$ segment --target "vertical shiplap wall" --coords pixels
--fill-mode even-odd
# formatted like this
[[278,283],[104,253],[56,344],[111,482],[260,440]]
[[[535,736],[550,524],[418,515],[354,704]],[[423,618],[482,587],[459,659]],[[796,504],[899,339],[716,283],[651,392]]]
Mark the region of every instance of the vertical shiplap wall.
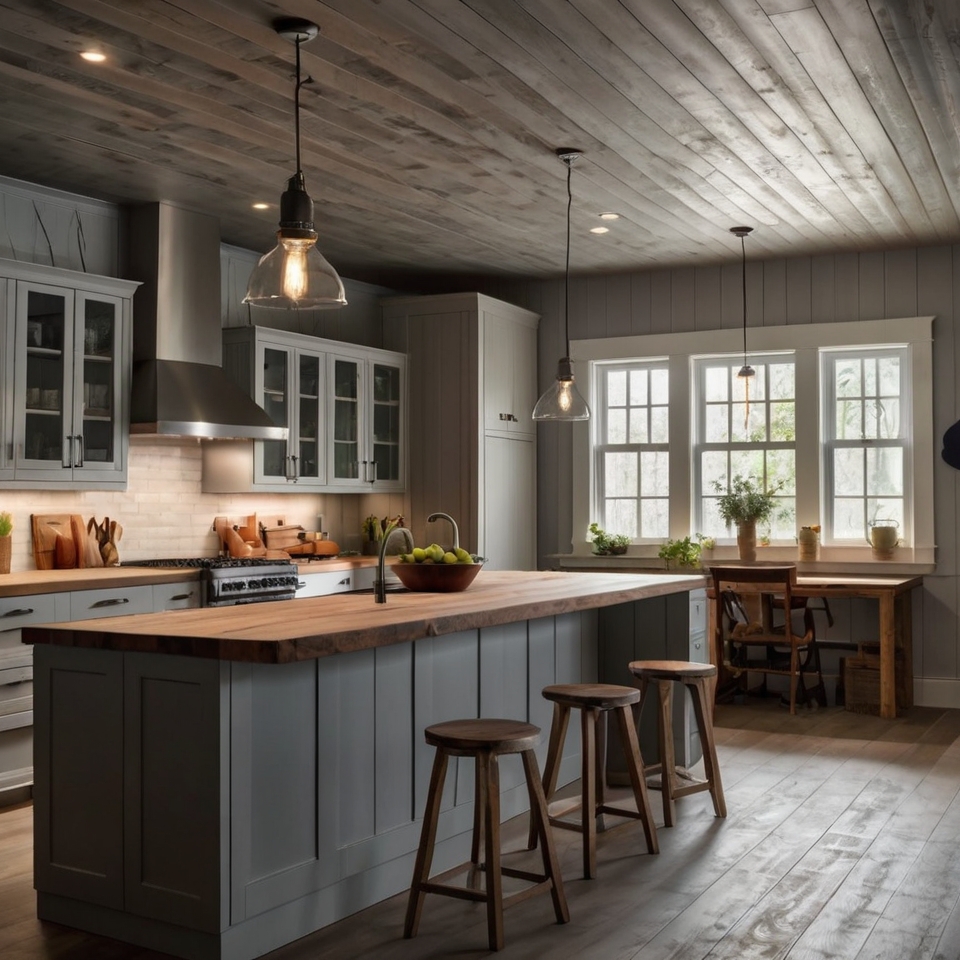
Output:
[[[960,366],[960,340],[955,329],[960,317],[960,244],[886,251],[828,254],[760,262],[747,259],[747,326],[837,322],[934,315],[934,433],[937,438],[960,417],[957,377]],[[742,324],[740,264],[729,264],[613,275],[570,281],[570,339],[737,328]],[[960,565],[958,559],[958,483],[960,475],[937,456],[932,466],[934,476],[937,565],[935,573],[925,576],[921,607],[914,621],[923,627],[915,638],[915,667],[922,703],[960,706]],[[572,542],[571,431],[569,424],[543,424],[538,430],[538,551],[541,569],[551,565],[547,555],[570,552]],[[539,312],[539,382],[542,390],[555,375],[556,362],[564,350],[562,281],[484,284],[481,291]]]

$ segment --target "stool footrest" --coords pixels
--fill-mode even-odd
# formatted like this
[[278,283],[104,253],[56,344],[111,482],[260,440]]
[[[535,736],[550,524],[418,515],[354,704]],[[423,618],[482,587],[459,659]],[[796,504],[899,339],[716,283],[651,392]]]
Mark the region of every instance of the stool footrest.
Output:
[[704,791],[710,790],[711,784],[707,781],[697,781],[692,784],[674,789],[673,796],[677,798]]
[[554,886],[553,880],[547,879],[541,882],[503,898],[502,903],[503,907],[507,907],[530,898],[540,893],[550,891]]
[[542,883],[547,882],[551,879],[543,874],[515,868],[506,867],[501,865],[500,874],[516,879],[524,880],[533,883]]
[[427,881],[420,884],[420,890],[425,893],[430,893],[448,896],[460,899],[483,902],[489,898],[486,891],[452,885]]

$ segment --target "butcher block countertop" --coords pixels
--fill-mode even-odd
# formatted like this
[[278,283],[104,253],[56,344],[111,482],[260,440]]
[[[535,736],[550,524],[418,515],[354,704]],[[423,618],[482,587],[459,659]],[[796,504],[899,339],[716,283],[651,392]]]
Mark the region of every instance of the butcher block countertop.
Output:
[[369,592],[233,606],[173,611],[23,628],[23,641],[78,647],[182,655],[242,662],[277,664],[315,658],[485,627],[556,615],[696,589],[706,586],[701,575],[640,575],[609,573],[482,571],[466,591],[455,593],[388,592],[386,604],[377,604]]

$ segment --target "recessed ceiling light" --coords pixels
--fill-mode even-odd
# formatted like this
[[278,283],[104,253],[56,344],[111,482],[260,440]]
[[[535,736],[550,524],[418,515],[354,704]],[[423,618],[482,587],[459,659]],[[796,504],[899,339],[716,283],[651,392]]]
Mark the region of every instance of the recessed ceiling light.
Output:
[[270,205],[264,202],[257,202],[252,204],[253,209],[260,210],[264,210],[269,209]]
[[610,221],[619,219],[620,215],[616,213],[610,212],[604,212],[599,215],[600,219]]
[[93,50],[87,50],[80,53],[81,58],[89,62],[95,63],[99,63],[103,62],[107,59],[106,55],[101,52]]
[[590,229],[590,232],[596,234],[605,234],[609,232],[609,228],[604,226],[599,226]]

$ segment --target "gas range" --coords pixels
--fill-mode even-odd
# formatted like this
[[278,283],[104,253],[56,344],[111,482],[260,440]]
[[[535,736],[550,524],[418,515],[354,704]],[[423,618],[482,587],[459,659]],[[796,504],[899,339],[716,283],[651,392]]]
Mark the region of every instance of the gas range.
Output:
[[172,558],[123,562],[122,566],[132,566],[174,568],[200,568],[204,607],[221,606],[291,599],[295,597],[299,579],[296,566],[292,560],[265,558]]

